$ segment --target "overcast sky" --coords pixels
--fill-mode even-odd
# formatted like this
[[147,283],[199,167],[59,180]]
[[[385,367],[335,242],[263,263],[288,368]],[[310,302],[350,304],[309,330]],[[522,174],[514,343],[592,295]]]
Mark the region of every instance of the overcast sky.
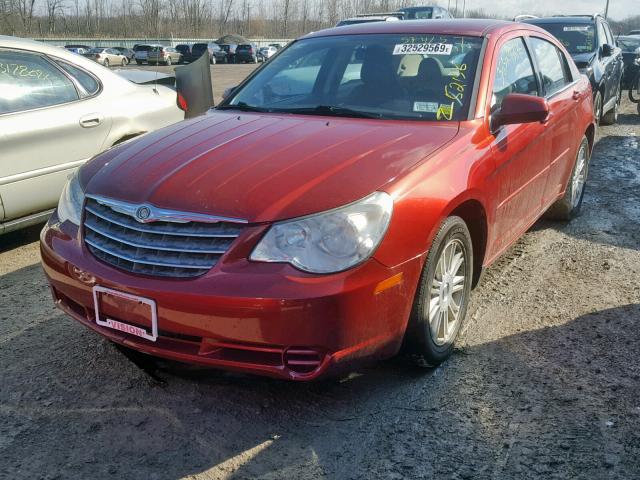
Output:
[[[525,13],[568,14],[604,12],[606,0],[466,0],[467,8],[477,9],[481,8],[490,13],[512,16]],[[616,20],[620,20],[629,16],[640,15],[640,0],[610,0],[609,16]],[[440,0],[440,5],[447,6],[449,0]],[[463,0],[458,0],[458,9],[462,9]],[[451,0],[451,8],[454,8],[455,0]]]

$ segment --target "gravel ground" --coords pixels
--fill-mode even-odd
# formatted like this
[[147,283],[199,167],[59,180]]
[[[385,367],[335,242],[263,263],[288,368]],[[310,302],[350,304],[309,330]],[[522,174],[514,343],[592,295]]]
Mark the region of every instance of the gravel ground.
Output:
[[[619,125],[602,129],[592,162],[583,215],[569,225],[540,221],[487,274],[475,293],[459,348],[449,362],[435,370],[413,370],[394,360],[372,365],[343,378],[311,384],[297,384],[181,366],[163,362],[140,369],[106,341],[54,309],[38,260],[37,228],[0,238],[0,477],[15,479],[95,479],[342,478],[567,479],[631,479],[640,477],[640,259],[640,120],[631,104],[625,102]],[[231,65],[213,69],[217,92],[232,84],[253,67]]]

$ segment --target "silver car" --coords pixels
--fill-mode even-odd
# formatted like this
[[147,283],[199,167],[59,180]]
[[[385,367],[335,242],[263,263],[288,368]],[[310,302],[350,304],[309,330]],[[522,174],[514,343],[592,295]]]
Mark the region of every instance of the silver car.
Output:
[[176,90],[159,84],[138,85],[88,59],[60,48],[14,37],[0,36],[0,234],[44,220],[56,204],[68,176],[87,160],[116,144],[145,133],[184,120],[184,112],[178,108]]
[[127,65],[129,62],[128,58],[116,49],[101,47],[95,47],[82,55],[106,67],[118,65],[123,66]]

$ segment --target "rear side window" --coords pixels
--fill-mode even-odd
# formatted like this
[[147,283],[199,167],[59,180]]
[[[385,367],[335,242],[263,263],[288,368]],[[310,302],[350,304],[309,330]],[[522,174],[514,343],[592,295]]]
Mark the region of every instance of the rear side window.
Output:
[[509,94],[514,93],[534,95],[539,95],[536,79],[531,61],[523,40],[523,39],[520,37],[509,41],[501,47],[497,63],[493,88],[492,107],[492,111],[499,109],[504,98]]
[[63,61],[56,60],[57,65],[64,70],[76,80],[80,84],[87,94],[89,96],[96,94],[100,88],[100,85],[96,79],[91,75],[83,70]]
[[530,41],[539,66],[546,96],[552,95],[562,89],[571,82],[564,55],[558,48],[548,41],[535,37],[531,37]]
[[18,112],[66,103],[80,99],[72,81],[40,55],[19,51],[0,50],[0,114]]

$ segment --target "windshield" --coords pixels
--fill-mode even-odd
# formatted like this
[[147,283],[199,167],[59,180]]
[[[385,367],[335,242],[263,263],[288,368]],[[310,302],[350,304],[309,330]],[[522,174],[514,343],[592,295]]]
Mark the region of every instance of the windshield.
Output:
[[87,53],[95,54],[99,53],[103,53],[105,49],[103,48],[93,48]]
[[635,53],[640,47],[640,37],[635,38],[618,38],[618,45],[622,48],[623,52],[628,53]]
[[240,90],[219,108],[263,111],[379,118],[384,119],[453,120],[465,119],[468,111],[482,39],[477,37],[385,34],[381,35],[355,35],[314,38],[298,41],[282,52],[263,68]]
[[576,54],[594,52],[596,44],[595,39],[595,30],[593,24],[545,24],[535,23],[535,25],[543,28],[560,40],[570,54]]

